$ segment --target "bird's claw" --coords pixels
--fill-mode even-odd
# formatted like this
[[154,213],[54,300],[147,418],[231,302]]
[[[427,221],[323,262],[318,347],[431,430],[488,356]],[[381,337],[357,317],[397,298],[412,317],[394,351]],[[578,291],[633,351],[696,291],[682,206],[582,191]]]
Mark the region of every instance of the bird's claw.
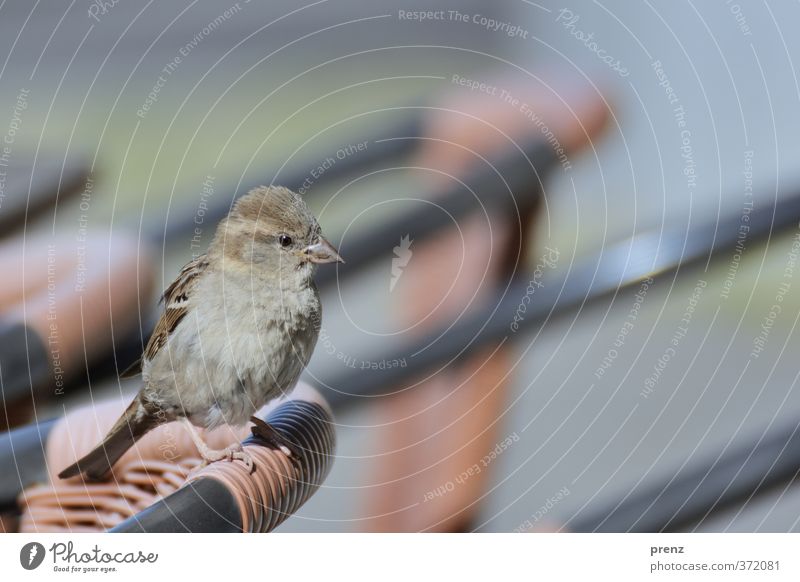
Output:
[[224,451],[227,455],[228,460],[230,461],[234,460],[235,453],[244,451],[242,444],[237,442],[237,443],[231,445],[227,447]]
[[229,452],[230,455],[229,459],[231,462],[235,460],[242,461],[245,465],[249,474],[253,472],[254,468],[254,462],[252,456],[248,453],[243,450],[239,450],[237,451],[233,450]]
[[236,460],[244,462],[249,474],[253,472],[254,461],[251,455],[244,451],[242,444],[238,442],[224,449],[227,453],[227,459],[230,463]]
[[237,443],[219,451],[213,450],[206,450],[201,452],[202,460],[196,470],[200,470],[212,463],[224,460],[231,462],[236,461],[240,461],[244,463],[249,473],[252,473],[254,469],[254,461],[252,456],[244,450],[241,443]]
[[300,463],[302,456],[302,452],[299,447],[288,439],[269,424],[254,415],[250,420],[255,424],[251,429],[252,434],[262,440],[266,446],[274,450],[279,450],[294,463]]

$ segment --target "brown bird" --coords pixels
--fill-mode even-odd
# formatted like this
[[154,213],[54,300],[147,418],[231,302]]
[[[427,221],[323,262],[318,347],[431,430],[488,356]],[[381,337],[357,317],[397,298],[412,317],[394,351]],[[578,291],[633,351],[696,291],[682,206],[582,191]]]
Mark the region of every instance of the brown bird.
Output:
[[[103,479],[114,464],[138,439],[159,425],[176,420],[185,422],[205,463],[226,459],[243,461],[252,469],[252,459],[238,446],[218,451],[209,449],[194,427],[198,426],[209,430],[224,424],[243,425],[261,406],[293,389],[316,344],[321,321],[321,307],[318,291],[312,279],[316,264],[343,261],[336,250],[322,235],[318,222],[299,195],[283,187],[259,187],[237,201],[227,217],[221,221],[207,252],[188,263],[162,295],[164,310],[142,356],[130,372],[142,374],[143,387],[98,447],[59,474],[62,479],[82,473],[89,479]],[[274,446],[291,455],[293,446],[262,421],[256,429]]]

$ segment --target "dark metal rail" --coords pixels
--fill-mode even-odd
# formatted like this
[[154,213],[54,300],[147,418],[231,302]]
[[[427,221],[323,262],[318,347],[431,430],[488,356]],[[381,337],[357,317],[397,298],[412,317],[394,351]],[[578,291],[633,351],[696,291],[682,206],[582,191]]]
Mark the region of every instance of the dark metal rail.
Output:
[[537,204],[541,193],[544,176],[553,168],[557,160],[550,145],[539,136],[521,144],[519,149],[507,151],[501,157],[479,167],[461,183],[454,183],[448,188],[429,197],[435,208],[422,204],[414,210],[395,215],[375,228],[358,236],[344,239],[339,246],[339,251],[347,262],[337,265],[335,269],[319,269],[316,278],[317,283],[322,286],[333,283],[337,278],[350,275],[380,259],[390,256],[394,247],[402,237],[411,231],[415,241],[419,242],[453,225],[454,221],[458,221],[479,212],[487,212],[490,216],[501,211],[506,219],[521,223]]
[[[407,366],[379,370],[344,367],[323,382],[315,381],[335,408],[364,397],[374,397],[404,389],[403,384],[418,379],[432,369],[454,363],[472,351],[513,339],[520,331],[539,328],[551,318],[600,300],[618,291],[638,285],[646,278],[676,277],[679,271],[702,265],[732,249],[738,241],[741,224],[749,226],[748,243],[769,238],[774,233],[798,227],[800,216],[800,192],[795,192],[754,208],[745,224],[738,212],[716,221],[647,232],[600,249],[595,255],[580,260],[564,275],[540,279],[541,287],[531,284],[530,279],[520,275],[480,309],[468,314],[448,329],[440,329],[381,355],[377,359],[407,361]],[[519,304],[532,287],[535,293],[522,314]]]
[[678,531],[689,529],[708,514],[746,503],[751,497],[795,481],[800,471],[800,428],[795,421],[786,425],[773,427],[756,442],[743,445],[726,453],[715,462],[716,455],[683,470],[668,484],[648,484],[624,500],[616,503],[604,502],[602,509],[596,505],[571,519],[566,528],[577,532],[645,532]]
[[21,228],[35,217],[82,190],[90,173],[90,167],[84,155],[74,155],[66,160],[60,160],[54,157],[42,156],[35,166],[13,162],[3,170],[6,175],[6,183],[3,188],[5,195],[0,206],[0,236],[6,236]]
[[45,460],[45,443],[52,428],[56,422],[55,418],[49,420],[19,428],[0,434],[0,508],[6,508],[15,506],[19,493],[26,487],[32,484],[46,482],[48,478],[47,468]]

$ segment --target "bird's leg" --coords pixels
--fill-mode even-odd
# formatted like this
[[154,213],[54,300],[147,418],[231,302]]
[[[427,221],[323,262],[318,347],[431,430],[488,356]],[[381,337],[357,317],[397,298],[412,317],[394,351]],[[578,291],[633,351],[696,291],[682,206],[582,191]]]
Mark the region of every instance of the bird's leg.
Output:
[[299,462],[301,458],[301,452],[298,446],[280,433],[272,426],[256,416],[252,416],[250,420],[255,424],[250,428],[253,435],[263,440],[267,446],[275,450],[279,450],[292,459]]
[[249,472],[252,472],[254,464],[251,455],[243,450],[241,443],[236,443],[224,449],[218,450],[211,449],[200,436],[195,427],[188,418],[184,417],[181,420],[186,427],[203,461],[202,466],[225,459],[230,461],[237,460],[244,462]]

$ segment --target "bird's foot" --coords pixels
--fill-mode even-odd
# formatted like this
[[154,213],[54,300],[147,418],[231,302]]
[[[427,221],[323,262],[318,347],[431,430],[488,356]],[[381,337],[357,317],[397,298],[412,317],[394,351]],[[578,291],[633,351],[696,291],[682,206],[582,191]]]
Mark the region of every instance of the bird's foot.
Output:
[[211,463],[227,459],[229,461],[239,460],[244,463],[249,473],[252,473],[254,469],[254,462],[252,456],[243,449],[241,443],[236,443],[224,449],[218,450],[211,449],[200,436],[195,428],[185,416],[182,420],[188,431],[200,455],[202,461],[196,470],[201,469]]
[[255,424],[251,428],[252,434],[262,440],[265,445],[274,450],[279,450],[295,463],[299,463],[302,457],[302,451],[297,445],[288,439],[269,424],[254,415],[250,420]]
[[200,451],[202,459],[201,468],[218,461],[226,460],[230,462],[236,461],[240,461],[244,463],[249,473],[253,473],[254,463],[253,459],[250,454],[243,450],[241,443],[237,443],[224,449],[216,450],[208,448]]

